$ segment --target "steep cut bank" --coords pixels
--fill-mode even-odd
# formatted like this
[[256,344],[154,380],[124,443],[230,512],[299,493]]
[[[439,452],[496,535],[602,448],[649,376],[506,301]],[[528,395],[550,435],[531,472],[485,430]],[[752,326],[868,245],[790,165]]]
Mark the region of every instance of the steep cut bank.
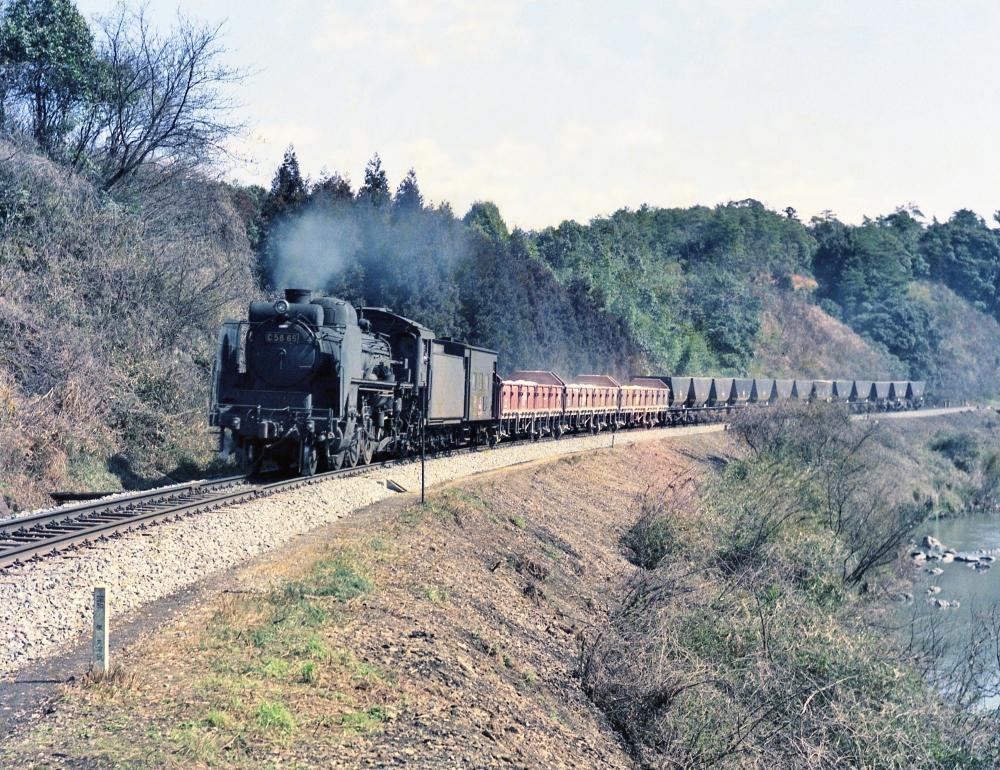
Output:
[[169,177],[153,190],[112,199],[83,178],[19,146],[0,140],[0,397],[0,494],[14,510],[43,506],[51,489],[115,490],[150,485],[168,474],[182,481],[211,462],[213,445],[205,414],[219,322],[226,316],[242,313],[254,292],[253,260],[244,225],[225,186],[197,177]]

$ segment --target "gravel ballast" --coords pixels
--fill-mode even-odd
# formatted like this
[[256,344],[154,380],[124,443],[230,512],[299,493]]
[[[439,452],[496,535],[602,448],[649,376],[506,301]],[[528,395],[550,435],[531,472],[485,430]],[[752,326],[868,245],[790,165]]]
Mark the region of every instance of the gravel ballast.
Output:
[[[9,678],[22,666],[57,652],[59,646],[89,630],[93,586],[103,585],[109,588],[111,617],[132,612],[139,607],[284,544],[299,535],[397,493],[386,487],[388,479],[408,490],[420,492],[420,461],[384,468],[374,468],[363,476],[325,481],[258,500],[183,519],[87,549],[9,570],[0,580],[0,677]],[[428,487],[471,475],[537,460],[610,447],[610,434],[536,443],[527,443],[427,460],[425,481]],[[616,445],[723,430],[719,425],[621,432],[615,438]]]

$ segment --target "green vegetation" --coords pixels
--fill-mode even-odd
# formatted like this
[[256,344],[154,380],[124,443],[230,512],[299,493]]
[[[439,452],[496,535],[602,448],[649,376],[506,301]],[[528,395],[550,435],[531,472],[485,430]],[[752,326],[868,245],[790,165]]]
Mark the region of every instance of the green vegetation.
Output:
[[[500,350],[500,369],[551,369],[568,377],[584,371],[608,371],[622,377],[651,372],[763,374],[929,378],[949,399],[995,396],[991,365],[996,356],[992,273],[1000,267],[1000,238],[971,212],[958,212],[949,223],[924,225],[918,210],[903,210],[851,227],[828,215],[803,225],[791,212],[777,213],[750,199],[709,208],[622,210],[584,225],[569,221],[537,232],[510,231],[495,205],[480,201],[459,221],[448,206],[425,207],[412,169],[392,196],[380,158],[373,157],[358,193],[337,173],[312,184],[302,176],[291,147],[268,192],[256,187],[247,196],[260,204],[251,219],[263,281],[274,288],[321,276],[322,288],[360,303],[390,306],[437,329]],[[790,343],[813,356],[782,362],[776,354]]]
[[447,590],[433,586],[425,587],[422,591],[423,595],[430,601],[436,603],[443,603],[447,601],[449,595]]
[[931,509],[907,496],[890,469],[873,460],[890,452],[893,439],[878,425],[853,422],[834,408],[747,413],[736,422],[732,459],[696,497],[678,480],[637,500],[637,526],[626,536],[643,569],[631,580],[612,616],[584,651],[583,686],[632,750],[641,767],[924,767],[947,768],[992,766],[996,751],[993,718],[972,708],[961,672],[935,690],[923,678],[929,650],[887,632],[883,603],[896,578],[893,565],[902,546]]
[[294,720],[286,707],[280,703],[270,703],[265,701],[258,705],[253,714],[258,724],[265,729],[287,734],[293,731],[295,724]]
[[980,454],[979,442],[973,434],[962,432],[960,433],[949,433],[936,437],[930,444],[931,449],[940,453],[952,461],[956,468],[971,474],[974,469]]
[[302,581],[287,583],[283,589],[288,596],[299,598],[310,596],[321,597],[332,597],[343,603],[359,597],[371,590],[372,584],[364,575],[359,572],[356,563],[345,553],[319,561],[313,568],[308,579]]

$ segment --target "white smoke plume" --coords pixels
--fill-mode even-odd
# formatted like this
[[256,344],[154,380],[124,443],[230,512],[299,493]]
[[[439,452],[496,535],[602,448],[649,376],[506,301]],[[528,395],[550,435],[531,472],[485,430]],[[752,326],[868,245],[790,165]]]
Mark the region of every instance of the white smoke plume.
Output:
[[343,269],[349,256],[359,248],[360,242],[358,225],[351,220],[337,218],[328,211],[321,211],[312,208],[279,227],[275,237],[277,258],[274,273],[274,285],[279,288],[287,287],[320,290],[324,289],[333,275]]

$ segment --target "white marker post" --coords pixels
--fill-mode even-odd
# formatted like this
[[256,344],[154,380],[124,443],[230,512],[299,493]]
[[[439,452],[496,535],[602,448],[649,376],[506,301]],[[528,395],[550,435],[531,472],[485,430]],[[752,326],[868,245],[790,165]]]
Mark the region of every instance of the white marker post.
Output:
[[94,617],[93,640],[93,658],[92,669],[95,674],[106,674],[109,669],[109,634],[108,623],[107,590],[105,586],[95,586],[94,591]]

